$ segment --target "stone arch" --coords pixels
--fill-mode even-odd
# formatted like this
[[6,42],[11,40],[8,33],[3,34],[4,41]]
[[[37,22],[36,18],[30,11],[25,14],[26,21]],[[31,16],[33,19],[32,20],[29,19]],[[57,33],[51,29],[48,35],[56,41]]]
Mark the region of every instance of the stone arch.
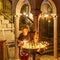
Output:
[[[52,9],[52,15],[56,16],[55,15],[57,16],[57,9],[55,3],[54,4],[53,0],[47,0],[49,4]],[[40,16],[41,18],[41,13],[43,12],[41,12],[38,17],[38,23],[39,21]],[[42,9],[42,5],[41,3],[40,9]],[[43,1],[42,2],[43,4]]]
[[[21,7],[25,4],[24,1],[25,0],[19,0],[16,7],[16,15],[20,15]],[[30,4],[28,2],[29,8],[29,12],[31,9]]]
[[[53,14],[57,14],[57,10],[54,2],[52,1],[54,0],[48,0],[48,5],[49,3],[50,7],[52,7]],[[42,9],[42,6],[43,2],[42,2],[41,7]]]
[[55,4],[52,0],[48,0],[51,4],[52,5],[53,13],[57,14],[57,9]]
[[[18,37],[21,32],[19,30],[19,23],[20,13],[21,9],[25,2],[25,0],[19,0],[16,6],[16,10],[15,17],[13,18],[15,18],[14,22],[15,28],[15,42],[17,42],[17,40]],[[14,57],[19,58],[18,54],[19,56],[17,49],[17,43],[15,45],[15,54],[16,56]],[[29,3],[29,8],[31,11],[30,5]]]
[[[22,7],[25,3],[25,0],[19,0],[16,6],[16,13],[15,18],[16,22],[17,32],[18,36],[17,34],[18,37],[20,32],[19,29],[19,24],[20,12]],[[29,13],[31,9],[31,8],[29,3],[28,2],[29,8]]]
[[[58,17],[57,17],[57,9],[54,2],[53,2],[53,0],[47,0],[50,4],[52,8],[52,13],[49,14],[53,17],[53,22],[54,22],[54,29],[53,29],[54,30],[54,36],[53,37],[54,38],[54,59],[57,59],[58,60],[58,50],[57,49],[59,48],[57,47],[58,43],[57,43],[58,37],[57,37],[57,20],[58,20]],[[39,18],[41,18],[41,14],[44,15],[41,13],[39,16]],[[42,4],[41,4],[41,8],[42,8]],[[46,1],[46,0],[45,0]],[[38,21],[39,21],[39,20]]]
[[[54,2],[52,1],[54,0],[43,0],[41,4],[41,7],[40,7],[42,10],[42,5],[44,4],[48,4],[52,9],[52,13],[47,13],[47,15],[50,14],[53,18],[55,21],[57,14],[57,10]],[[45,18],[46,13],[43,13],[41,12],[38,17],[38,28],[39,26],[39,19],[44,16]],[[39,31],[39,28],[38,29]]]

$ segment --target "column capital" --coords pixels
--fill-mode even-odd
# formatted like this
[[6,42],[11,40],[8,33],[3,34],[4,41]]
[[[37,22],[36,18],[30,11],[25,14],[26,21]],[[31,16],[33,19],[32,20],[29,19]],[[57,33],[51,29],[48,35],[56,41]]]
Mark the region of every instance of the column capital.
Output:
[[20,17],[20,15],[16,15],[13,17],[17,18],[15,17]]
[[52,18],[57,18],[58,17],[57,14],[50,14],[54,17]]
[[58,18],[57,14],[56,16],[55,14],[54,18]]

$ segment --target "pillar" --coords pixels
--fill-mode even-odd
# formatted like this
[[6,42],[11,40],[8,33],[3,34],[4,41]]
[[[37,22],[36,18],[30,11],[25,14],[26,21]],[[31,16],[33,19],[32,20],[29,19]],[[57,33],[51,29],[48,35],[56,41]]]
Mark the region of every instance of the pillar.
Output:
[[11,1],[12,7],[11,5],[12,9],[12,15],[15,15],[15,10],[16,6],[15,8],[16,4],[16,1],[15,0],[11,0],[12,2]]
[[3,9],[4,13],[6,9],[6,2],[7,1],[3,0]]
[[34,14],[34,31],[37,32],[38,32],[38,16],[35,16]]
[[15,60],[18,60],[19,58],[18,49],[17,42],[18,38],[17,40],[18,36],[19,30],[19,25],[18,27],[19,19],[18,21],[19,16],[17,15],[15,15],[14,23],[15,27]]
[[32,11],[34,22],[34,31],[37,32],[38,32],[38,18],[40,11],[40,9],[32,9]]
[[57,36],[58,38],[57,33],[57,16],[54,16],[54,60],[58,60],[58,41]]

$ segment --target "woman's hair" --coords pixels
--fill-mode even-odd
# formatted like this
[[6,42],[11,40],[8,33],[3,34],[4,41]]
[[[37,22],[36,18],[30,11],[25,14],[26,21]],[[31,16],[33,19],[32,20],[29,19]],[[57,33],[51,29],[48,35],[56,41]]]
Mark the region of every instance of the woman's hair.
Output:
[[22,30],[26,28],[26,30],[27,28],[29,32],[30,30],[29,26],[24,26],[23,25]]
[[26,28],[27,29],[29,28],[27,26],[23,26],[22,29],[22,30]]

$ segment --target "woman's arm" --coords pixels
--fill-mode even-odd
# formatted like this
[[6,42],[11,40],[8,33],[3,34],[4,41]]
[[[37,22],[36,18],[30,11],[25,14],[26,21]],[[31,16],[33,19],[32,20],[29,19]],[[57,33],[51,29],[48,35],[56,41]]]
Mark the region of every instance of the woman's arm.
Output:
[[18,42],[17,40],[18,46],[22,46],[23,45],[23,41],[22,40],[18,40]]

